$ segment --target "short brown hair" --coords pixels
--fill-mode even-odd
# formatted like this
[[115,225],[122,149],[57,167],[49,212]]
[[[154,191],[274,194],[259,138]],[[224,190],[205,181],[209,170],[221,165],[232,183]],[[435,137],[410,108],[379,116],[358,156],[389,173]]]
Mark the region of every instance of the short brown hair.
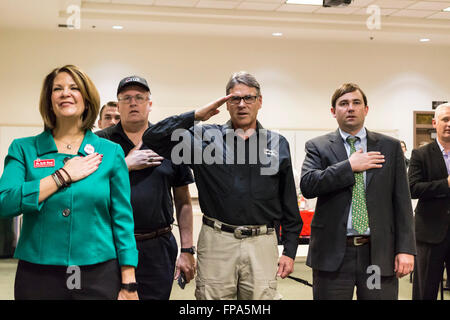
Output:
[[238,84],[243,84],[249,87],[255,88],[258,96],[261,95],[260,86],[258,82],[254,76],[249,73],[245,71],[239,71],[241,72],[234,73],[229,80],[226,87],[226,94],[228,95],[231,89]]
[[367,98],[365,94],[358,85],[351,83],[346,83],[342,85],[334,92],[331,102],[333,109],[334,107],[335,109],[337,100],[342,96],[348,93],[356,91],[359,91],[363,97],[364,103],[366,107],[367,105]]
[[117,102],[113,101],[110,101],[106,103],[106,104],[101,107],[99,115],[100,120],[102,120],[102,114],[106,106],[107,107],[112,107],[117,108],[118,106]]
[[56,117],[53,111],[51,97],[52,96],[53,84],[55,78],[59,73],[66,72],[71,76],[78,87],[84,100],[85,110],[82,115],[82,130],[91,130],[94,126],[100,107],[100,96],[92,80],[79,67],[72,65],[67,65],[62,67],[54,69],[45,77],[42,88],[40,97],[39,110],[43,119],[45,129],[54,129],[56,126]]

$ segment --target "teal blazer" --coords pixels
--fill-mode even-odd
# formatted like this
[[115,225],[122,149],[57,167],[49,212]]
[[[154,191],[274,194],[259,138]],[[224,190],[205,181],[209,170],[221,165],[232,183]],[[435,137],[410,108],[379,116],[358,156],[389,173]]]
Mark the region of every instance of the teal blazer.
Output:
[[[51,131],[47,130],[38,135],[14,140],[10,146],[5,162],[4,171],[0,181],[0,217],[11,217],[23,214],[23,225],[14,257],[31,263],[47,265],[79,266],[96,264],[116,258],[121,266],[137,266],[138,256],[134,234],[134,223],[132,209],[130,202],[130,187],[129,176],[122,148],[117,144],[99,137],[88,130],[78,151],[78,155],[73,155],[58,153]],[[86,178],[73,183],[68,188],[60,189],[43,202],[38,203],[40,180],[64,166],[64,159],[79,156],[87,156],[91,151],[103,154],[103,159],[97,170]]]

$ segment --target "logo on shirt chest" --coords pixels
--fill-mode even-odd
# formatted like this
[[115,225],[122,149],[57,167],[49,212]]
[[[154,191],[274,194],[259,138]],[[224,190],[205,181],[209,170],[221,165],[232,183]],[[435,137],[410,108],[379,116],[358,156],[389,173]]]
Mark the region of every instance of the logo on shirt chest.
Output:
[[43,160],[39,159],[35,159],[37,160],[34,160],[34,168],[43,168],[54,167],[55,165],[55,160],[53,159],[47,159]]
[[278,152],[277,151],[265,148],[264,150],[264,154],[269,157],[273,156],[277,157],[275,156],[278,156]]

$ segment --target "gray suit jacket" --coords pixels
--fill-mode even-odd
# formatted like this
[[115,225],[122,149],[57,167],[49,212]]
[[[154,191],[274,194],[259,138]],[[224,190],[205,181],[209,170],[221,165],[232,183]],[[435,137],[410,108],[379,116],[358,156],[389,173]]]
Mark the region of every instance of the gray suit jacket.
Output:
[[[307,265],[317,270],[333,272],[339,268],[346,250],[346,243],[347,223],[352,195],[352,190],[355,180],[339,130],[313,139],[306,142],[306,156],[303,164],[300,185],[301,191],[306,198],[318,198],[314,216],[311,226],[311,237],[307,260]],[[366,197],[369,220],[371,253],[371,264],[380,266],[382,276],[392,276],[394,272],[394,259],[396,254],[401,253],[416,254],[412,206],[404,158],[399,141],[393,138],[367,130],[367,151],[380,151],[386,158],[382,168],[367,170],[366,175]]]

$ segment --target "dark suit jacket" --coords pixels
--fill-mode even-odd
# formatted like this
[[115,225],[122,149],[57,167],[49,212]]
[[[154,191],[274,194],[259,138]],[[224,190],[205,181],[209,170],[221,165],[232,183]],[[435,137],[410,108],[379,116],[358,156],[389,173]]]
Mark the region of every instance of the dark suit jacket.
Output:
[[[314,216],[311,226],[311,236],[307,260],[307,265],[317,270],[333,272],[337,270],[341,264],[346,250],[346,244],[347,224],[352,195],[352,188],[355,182],[354,174],[351,168],[342,138],[338,130],[326,135],[315,138],[306,142],[306,156],[303,165],[300,185],[301,191],[306,198],[318,197]],[[401,253],[416,254],[412,208],[403,153],[399,141],[393,138],[377,133],[367,131],[367,151],[380,151],[386,158],[382,168],[367,170],[366,175],[366,197],[369,220],[371,252],[371,264],[380,266],[382,276],[390,276],[394,274],[394,260],[396,254]]]
[[436,141],[431,143],[418,149],[414,149],[411,156],[409,170],[409,179],[411,194],[412,198],[419,200],[415,210],[415,223],[416,237],[418,241],[435,244],[443,241],[450,223],[450,190],[447,180],[448,175],[447,170],[443,156]]

